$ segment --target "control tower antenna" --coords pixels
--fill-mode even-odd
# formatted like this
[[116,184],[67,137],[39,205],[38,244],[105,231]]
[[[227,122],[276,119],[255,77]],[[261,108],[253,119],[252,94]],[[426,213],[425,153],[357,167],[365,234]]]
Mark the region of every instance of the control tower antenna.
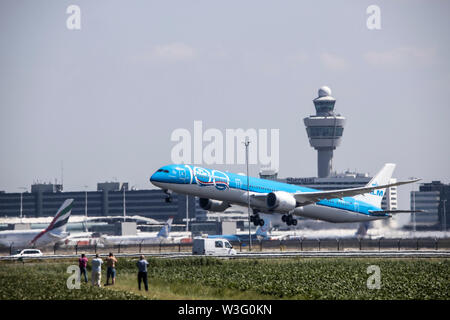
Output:
[[340,143],[342,137],[346,118],[334,112],[334,107],[336,99],[331,96],[331,88],[324,86],[318,90],[318,97],[313,100],[316,111],[316,115],[312,115],[308,117],[304,118],[304,122],[308,136],[310,144],[314,149],[318,151],[318,177],[328,177],[332,170],[332,164],[333,152]]
[[63,177],[64,171],[63,164],[63,160],[61,160],[61,192],[63,189]]

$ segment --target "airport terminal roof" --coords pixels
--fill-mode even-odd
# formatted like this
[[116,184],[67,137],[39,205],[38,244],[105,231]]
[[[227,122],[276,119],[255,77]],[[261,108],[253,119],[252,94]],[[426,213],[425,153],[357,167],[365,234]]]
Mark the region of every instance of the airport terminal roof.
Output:
[[[26,218],[14,217],[6,217],[0,218],[0,224],[17,224],[21,223],[40,224],[49,224],[54,217],[50,216],[51,217],[37,217],[39,218],[31,217]],[[126,216],[126,220],[129,221],[143,222],[149,224],[160,224],[165,223],[151,218],[140,216]],[[98,216],[96,217],[87,217],[87,221],[92,222],[110,221],[113,220],[122,221],[124,216]],[[85,221],[85,216],[81,215],[72,215],[69,219],[69,223],[81,223]]]

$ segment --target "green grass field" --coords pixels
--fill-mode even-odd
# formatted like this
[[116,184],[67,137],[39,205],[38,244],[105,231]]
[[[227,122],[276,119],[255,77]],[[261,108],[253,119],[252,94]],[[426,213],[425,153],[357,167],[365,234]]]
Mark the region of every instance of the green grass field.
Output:
[[[97,288],[83,282],[80,289],[67,289],[66,282],[70,274],[66,272],[69,265],[77,265],[77,260],[38,260],[22,262],[0,262],[0,300],[13,299],[85,299],[93,300],[102,299],[390,299],[449,299],[450,285],[450,259],[428,259],[324,258],[292,258],[268,260],[228,260],[195,257],[197,258],[171,259],[149,258],[149,292],[138,291],[137,286],[136,259],[120,258],[117,267],[117,277],[115,286]],[[366,271],[371,264],[380,267],[380,289],[368,289],[367,280],[372,274]],[[102,284],[106,279],[106,273],[103,269]]]

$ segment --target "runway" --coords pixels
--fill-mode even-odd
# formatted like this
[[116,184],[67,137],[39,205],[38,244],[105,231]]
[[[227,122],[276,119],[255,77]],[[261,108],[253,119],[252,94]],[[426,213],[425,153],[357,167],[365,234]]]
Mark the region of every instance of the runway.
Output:
[[[114,255],[117,257],[138,257],[142,254],[148,257],[156,257],[170,259],[176,259],[190,257],[207,257],[216,258],[239,259],[266,259],[289,258],[295,257],[300,258],[340,258],[344,257],[349,258],[450,258],[450,251],[418,250],[413,251],[300,251],[278,252],[249,252],[223,256],[219,255],[210,255],[206,256],[200,255],[193,255],[190,253],[171,252],[159,253],[118,253]],[[41,257],[25,258],[22,260],[65,259],[71,259],[78,258],[80,255],[69,254],[67,255],[45,255]],[[10,256],[1,256],[0,260],[18,260]],[[92,258],[95,254],[86,254],[87,258]],[[100,254],[100,257],[106,257],[106,254]]]

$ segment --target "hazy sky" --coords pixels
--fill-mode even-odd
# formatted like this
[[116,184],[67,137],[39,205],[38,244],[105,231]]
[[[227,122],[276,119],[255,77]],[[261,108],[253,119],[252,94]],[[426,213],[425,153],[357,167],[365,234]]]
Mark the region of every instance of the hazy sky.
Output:
[[[0,190],[19,192],[18,187],[29,186],[35,181],[53,182],[61,177],[61,164],[63,160],[65,190],[96,189],[96,183],[103,181],[127,181],[138,188],[154,188],[147,179],[158,167],[171,162],[171,151],[175,144],[169,138],[176,128],[185,128],[192,132],[195,120],[202,120],[204,129],[280,129],[280,176],[315,176],[317,172],[317,152],[309,146],[302,118],[314,113],[313,101],[320,86],[329,85],[336,100],[336,111],[348,118],[341,145],[335,152],[334,169],[341,171],[348,169],[374,174],[387,162],[397,163],[395,176],[400,179],[412,177],[449,182],[449,121],[450,57],[449,52],[450,2],[446,1],[177,1],[17,1],[1,0],[0,5]],[[381,10],[381,30],[369,30],[366,25],[368,5],[377,4]],[[73,3],[81,8],[81,30],[68,30],[66,9]],[[408,207],[410,186],[400,187],[400,206]],[[236,172],[244,170],[241,165],[217,166]],[[252,175],[258,175],[259,165],[250,167]]]

